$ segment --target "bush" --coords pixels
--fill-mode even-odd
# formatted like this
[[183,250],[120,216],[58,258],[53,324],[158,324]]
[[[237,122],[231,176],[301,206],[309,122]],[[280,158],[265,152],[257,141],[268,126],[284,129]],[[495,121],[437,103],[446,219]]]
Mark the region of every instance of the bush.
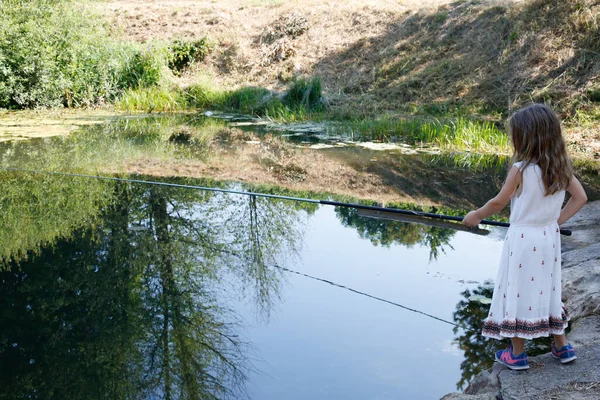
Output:
[[177,72],[180,72],[194,63],[202,61],[208,54],[210,50],[207,38],[202,38],[202,39],[194,41],[179,39],[172,42],[170,46],[171,58],[169,62],[169,68]]
[[145,49],[140,45],[122,42],[110,38],[102,19],[85,8],[86,2],[70,0],[31,0],[27,1],[0,1],[0,107],[11,108],[70,106],[84,106],[111,101],[125,90],[156,85],[168,76],[168,62],[170,55],[166,46],[155,45],[151,48]]

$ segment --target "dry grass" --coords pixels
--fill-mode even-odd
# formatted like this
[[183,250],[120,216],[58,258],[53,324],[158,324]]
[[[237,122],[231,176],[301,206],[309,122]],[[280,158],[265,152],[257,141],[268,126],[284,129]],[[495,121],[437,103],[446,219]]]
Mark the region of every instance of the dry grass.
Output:
[[[455,102],[507,111],[530,100],[566,103],[592,89],[600,73],[597,54],[600,39],[598,19],[600,3],[594,0],[570,0],[558,3],[547,0],[511,1],[447,1],[443,0],[369,1],[300,0],[285,2],[252,0],[232,0],[215,2],[126,0],[109,2],[102,5],[112,14],[115,26],[128,36],[142,42],[155,39],[198,38],[208,35],[216,44],[216,50],[207,62],[198,68],[226,86],[253,85],[275,89],[297,74],[315,74],[321,76],[332,99],[358,107],[367,106],[366,112],[396,111],[408,102],[419,105]],[[309,27],[294,34],[278,35],[274,44],[272,35],[298,24],[299,19]],[[183,79],[194,81],[194,71]]]
[[[316,0],[277,1],[259,0],[229,0],[216,2],[171,0],[152,2],[145,0],[113,1],[101,4],[112,19],[116,30],[137,41],[142,42],[159,39],[190,38],[201,38],[207,35],[217,44],[216,50],[207,62],[199,68],[204,72],[210,74],[224,86],[255,85],[270,88],[277,88],[292,74],[310,73],[319,60],[344,50],[357,41],[384,34],[390,21],[405,17],[407,12],[422,9],[431,10],[440,5],[449,4],[452,0],[406,0],[401,2],[389,0],[353,0],[341,2],[333,0],[320,1]],[[283,57],[279,63],[265,63],[264,37],[276,27],[280,20],[294,14],[305,17],[310,28],[303,34],[288,39],[286,47],[293,50],[293,57]],[[193,81],[193,74],[186,77],[186,81]],[[501,4],[506,1],[494,1]]]

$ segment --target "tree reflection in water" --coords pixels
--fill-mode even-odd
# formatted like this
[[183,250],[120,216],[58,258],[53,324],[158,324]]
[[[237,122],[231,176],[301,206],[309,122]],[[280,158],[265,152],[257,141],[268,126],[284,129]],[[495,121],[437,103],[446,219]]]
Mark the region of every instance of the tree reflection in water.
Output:
[[430,249],[430,259],[437,259],[440,253],[444,253],[446,248],[452,248],[450,241],[456,232],[454,230],[411,223],[392,221],[365,217],[359,215],[356,209],[344,207],[337,207],[336,211],[338,218],[344,226],[355,228],[361,237],[370,240],[374,245],[389,246],[393,244],[397,244],[405,246],[409,248],[417,244],[425,246]]
[[[265,318],[279,298],[284,271],[273,266],[283,264],[297,253],[302,241],[304,223],[319,205],[201,191],[70,178],[0,177],[4,186],[0,199],[4,235],[0,237],[0,398],[76,399],[206,399],[243,397],[246,377],[252,367],[247,355],[250,348],[240,335],[239,317],[224,302],[222,281],[234,276],[238,284],[235,292],[252,299]],[[359,217],[353,209],[335,208],[340,221],[377,245],[427,245],[433,259],[448,247],[454,231]],[[458,304],[455,319],[477,333],[455,332],[466,356],[460,387],[488,363],[491,345],[478,335],[485,308],[464,301]]]
[[[464,359],[461,364],[461,378],[457,385],[457,389],[461,390],[479,373],[486,369],[491,368],[494,362],[494,355],[497,350],[505,348],[509,343],[508,339],[501,341],[487,338],[482,335],[483,320],[487,317],[490,305],[468,300],[471,296],[478,295],[491,298],[493,293],[493,282],[488,281],[472,290],[467,289],[460,294],[465,298],[459,302],[453,315],[455,323],[459,326],[454,328],[455,342],[464,353]],[[525,349],[529,357],[550,352],[550,342],[548,338],[539,338],[532,340],[527,340]]]
[[[110,201],[101,201],[102,212],[91,226],[83,226],[29,252],[19,249],[26,257],[6,257],[0,267],[0,398],[69,399],[146,399],[150,398],[183,399],[243,398],[246,375],[252,367],[246,356],[248,346],[238,335],[237,316],[224,305],[219,290],[219,280],[224,270],[237,274],[248,287],[260,309],[267,313],[279,290],[281,270],[266,266],[277,261],[280,254],[294,254],[299,244],[302,213],[296,204],[285,202],[178,189],[105,183],[105,193],[112,193]],[[23,221],[36,220],[40,215],[21,215]],[[54,200],[50,189],[41,202]]]

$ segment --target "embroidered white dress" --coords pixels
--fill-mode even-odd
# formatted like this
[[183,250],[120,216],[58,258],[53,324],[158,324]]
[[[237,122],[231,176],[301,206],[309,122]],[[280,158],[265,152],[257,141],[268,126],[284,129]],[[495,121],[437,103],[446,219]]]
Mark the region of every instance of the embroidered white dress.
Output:
[[[561,246],[559,228],[557,222],[565,196],[565,191],[546,196],[539,165],[531,164],[523,170],[522,192],[511,199],[510,225],[504,243],[490,311],[483,325],[482,335],[499,339],[514,337],[529,339],[556,334],[563,334],[569,318],[561,303]],[[522,163],[518,162],[514,166],[521,167]]]

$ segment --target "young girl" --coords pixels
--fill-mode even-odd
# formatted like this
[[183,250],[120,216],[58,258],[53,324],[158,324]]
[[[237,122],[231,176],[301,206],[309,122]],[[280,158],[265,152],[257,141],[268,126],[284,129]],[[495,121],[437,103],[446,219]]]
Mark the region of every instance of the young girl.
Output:
[[[499,339],[511,338],[511,346],[496,353],[496,360],[512,369],[520,370],[529,368],[524,348],[525,340],[553,334],[552,355],[565,364],[576,358],[573,348],[568,342],[564,332],[569,318],[562,306],[561,299],[561,247],[559,226],[573,216],[587,202],[587,197],[578,179],[574,177],[561,131],[560,123],[554,112],[546,105],[534,104],[516,112],[509,118],[509,130],[514,150],[513,165],[499,194],[480,208],[467,214],[462,223],[475,227],[483,219],[502,210],[511,200],[510,227],[506,235],[489,314],[483,325],[483,335]],[[565,207],[561,209],[567,190],[571,196]]]

